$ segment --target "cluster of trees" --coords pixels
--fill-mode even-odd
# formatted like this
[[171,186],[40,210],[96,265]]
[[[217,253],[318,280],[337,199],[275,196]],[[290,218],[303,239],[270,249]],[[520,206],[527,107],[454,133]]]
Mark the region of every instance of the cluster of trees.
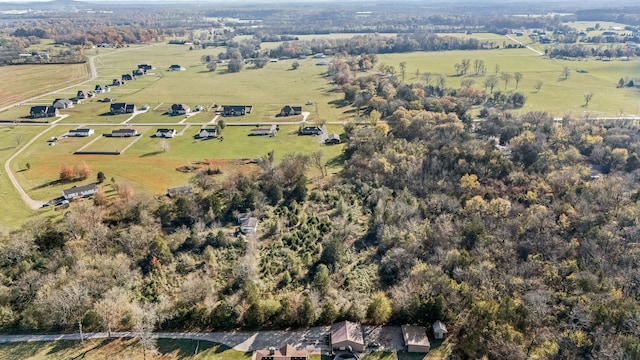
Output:
[[[59,174],[59,180],[63,182],[81,181],[86,179],[91,176],[91,170],[89,166],[84,162],[82,164],[78,165],[71,166],[67,164],[63,164],[60,169]],[[104,179],[101,180],[104,181]]]
[[600,60],[608,59],[609,60],[613,57],[630,57],[638,55],[638,50],[634,47],[625,46],[624,44],[619,44],[606,47],[592,47],[581,44],[563,44],[552,46],[544,52],[551,58],[586,58],[593,57]]

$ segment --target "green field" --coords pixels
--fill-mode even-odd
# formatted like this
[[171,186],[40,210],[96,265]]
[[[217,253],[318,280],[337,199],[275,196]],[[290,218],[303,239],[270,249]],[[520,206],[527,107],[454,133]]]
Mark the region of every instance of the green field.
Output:
[[[0,344],[0,360],[12,360],[16,359],[31,360],[62,359],[104,360],[109,359],[129,359],[134,360],[143,359],[143,351],[136,339],[104,339],[102,340],[72,341],[40,342],[16,343]],[[204,341],[160,339],[157,342],[157,355],[147,357],[147,359],[178,360],[176,359],[187,360],[210,359],[225,360],[247,360],[251,359],[251,353],[246,353],[231,349],[223,345]]]

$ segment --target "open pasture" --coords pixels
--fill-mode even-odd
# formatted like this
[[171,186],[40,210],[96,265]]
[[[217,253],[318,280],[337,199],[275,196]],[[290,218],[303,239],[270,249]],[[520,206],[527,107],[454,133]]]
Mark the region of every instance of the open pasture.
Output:
[[[527,100],[525,106],[518,112],[537,111],[546,111],[557,117],[567,114],[581,116],[587,113],[593,116],[625,116],[637,114],[640,95],[635,88],[615,88],[620,77],[637,75],[640,65],[640,60],[620,61],[621,60],[601,61],[593,59],[583,60],[570,60],[552,59],[542,56],[537,56],[528,49],[500,49],[494,50],[436,52],[420,52],[404,54],[386,54],[378,56],[379,62],[391,65],[399,69],[399,62],[406,62],[405,82],[410,83],[420,82],[425,84],[425,73],[433,73],[431,83],[436,84],[438,74],[446,75],[446,87],[460,88],[462,79],[471,79],[475,82],[474,87],[484,90],[484,82],[487,76],[496,74],[496,64],[498,68],[497,77],[503,72],[512,73],[519,72],[524,76],[518,85],[517,90],[525,95]],[[454,65],[466,58],[471,59],[472,65],[475,59],[483,60],[487,68],[486,76],[476,76],[472,74],[456,76]],[[505,87],[505,83],[502,79],[494,89],[507,92],[516,91],[516,82],[512,78]],[[592,92],[593,97],[589,105],[585,107],[584,94]],[[566,80],[562,74],[564,67],[568,67],[572,71]],[[539,92],[534,89],[536,81],[541,81],[542,85]]]
[[81,152],[121,152],[134,142],[139,140],[141,136],[150,136],[155,129],[151,129],[150,127],[130,127],[137,130],[142,135],[133,137],[117,137],[105,136],[110,134],[112,130],[121,129],[125,127],[101,127],[95,129],[96,133],[91,137],[94,137],[89,145],[82,148]]

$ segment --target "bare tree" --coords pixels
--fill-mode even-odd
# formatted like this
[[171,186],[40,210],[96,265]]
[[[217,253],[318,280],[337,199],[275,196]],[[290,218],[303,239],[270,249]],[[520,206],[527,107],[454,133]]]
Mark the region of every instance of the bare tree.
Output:
[[326,175],[324,171],[324,167],[322,163],[322,151],[319,150],[311,154],[311,159],[316,167],[320,170],[322,178],[323,176],[323,179]]
[[165,152],[169,150],[169,145],[167,140],[163,138],[161,139],[160,139],[158,143],[159,147],[162,152]]
[[432,74],[431,72],[427,72],[423,74],[423,76],[427,86],[430,86],[431,84]]
[[405,81],[406,67],[407,65],[405,61],[401,62],[400,62],[399,66],[401,71],[402,80],[403,82]]
[[562,75],[566,81],[566,78],[567,80],[569,76],[571,72],[571,71],[569,67],[565,66],[562,71]]
[[534,84],[534,89],[537,91],[535,92],[539,92],[542,86],[543,82],[541,80],[537,80]]
[[495,86],[497,85],[499,80],[498,80],[497,76],[493,75],[491,75],[487,77],[484,82],[485,90],[485,92],[488,87],[490,89],[490,93],[492,94]]
[[523,74],[519,72],[515,72],[513,75],[513,77],[516,83],[516,90],[518,89],[519,83],[522,79],[523,78]]
[[134,330],[140,342],[143,352],[143,359],[146,360],[148,354],[152,356],[157,353],[157,339],[153,336],[153,332],[157,323],[159,322],[158,310],[156,305],[148,304],[137,304],[134,309],[134,313],[135,321]]
[[507,89],[508,83],[511,80],[512,76],[512,75],[506,72],[502,72],[500,76],[501,78],[505,83],[505,90]]
[[593,97],[593,93],[591,92],[589,92],[584,94],[584,98],[585,102],[584,106],[587,107],[588,107],[589,103]]
[[102,319],[107,329],[108,337],[111,338],[111,332],[116,329],[122,318],[129,309],[129,300],[126,291],[119,287],[115,287],[107,292],[102,300],[95,304],[95,310]]

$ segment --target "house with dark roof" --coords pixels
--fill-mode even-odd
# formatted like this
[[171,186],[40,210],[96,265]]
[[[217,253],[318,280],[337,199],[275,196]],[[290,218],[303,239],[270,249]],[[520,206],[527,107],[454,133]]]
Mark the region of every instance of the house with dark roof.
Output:
[[176,64],[172,64],[168,69],[168,71],[183,71],[186,69],[180,65]]
[[146,71],[154,69],[154,67],[152,65],[148,64],[138,64],[138,69],[142,69]]
[[427,335],[425,327],[419,326],[406,325],[402,325],[401,329],[405,345],[408,352],[426,353],[430,351],[430,342]]
[[94,91],[96,94],[105,93],[110,91],[110,87],[107,85],[96,85],[94,89]]
[[175,129],[161,128],[159,130],[158,128],[155,134],[155,137],[169,138],[173,138],[176,134],[176,130]]
[[131,81],[136,79],[136,77],[132,74],[122,74],[121,77],[122,80],[127,81]]
[[281,116],[287,116],[300,115],[302,112],[302,106],[295,106],[285,105],[281,110],[279,114]]
[[132,74],[137,77],[138,76],[142,76],[146,74],[146,70],[139,68],[132,71]]
[[54,117],[59,115],[58,109],[52,106],[32,106],[30,112],[30,117],[33,118],[39,118]]
[[92,92],[88,92],[83,90],[79,90],[77,93],[76,98],[81,99],[86,99],[90,98],[94,96],[94,93]]
[[334,350],[348,350],[352,352],[364,352],[365,346],[363,332],[362,328],[360,324],[348,321],[342,321],[331,326],[330,335],[331,348]]
[[76,128],[78,129],[73,129],[68,131],[68,136],[77,137],[86,137],[90,136],[94,134],[94,129],[88,128]]
[[274,347],[270,347],[267,349],[255,350],[252,356],[252,360],[308,360],[309,356],[309,352],[306,350],[298,350],[293,346],[288,344],[278,349]]
[[222,115],[225,116],[243,116],[251,112],[252,108],[252,105],[223,105],[222,108]]
[[191,111],[190,107],[184,104],[174,104],[168,108],[167,113],[168,114],[173,116],[180,115],[184,115],[190,112]]
[[324,141],[325,144],[330,145],[339,144],[341,141],[339,134],[335,134],[329,134],[325,140]]
[[125,107],[125,113],[134,113],[136,111],[136,107],[135,104],[131,104],[127,103]]
[[299,135],[320,135],[324,132],[323,131],[320,127],[316,126],[304,126],[306,127],[302,127],[299,132]]
[[113,79],[112,84],[112,86],[121,86],[125,84],[127,82],[121,79]]
[[68,200],[76,198],[80,198],[87,197],[94,195],[97,191],[97,183],[92,183],[87,185],[81,186],[74,186],[71,188],[63,190],[63,195],[64,199]]
[[111,134],[109,135],[112,137],[131,137],[139,135],[136,129],[128,128],[124,128],[126,129],[120,129],[112,130]]
[[56,108],[57,109],[62,109],[69,108],[73,107],[73,101],[69,99],[65,98],[58,98],[53,101],[52,106]]
[[114,115],[121,114],[129,113],[133,113],[137,110],[135,104],[121,103],[114,103],[110,105],[110,113]]
[[217,128],[213,127],[215,128],[201,128],[201,129],[196,136],[196,137],[201,138],[214,138],[218,136]]
[[257,232],[258,221],[258,217],[248,217],[247,219],[243,221],[240,227],[240,231],[245,234],[252,234]]
[[278,130],[278,125],[274,124],[269,127],[259,128],[255,128],[251,130],[251,134],[249,135],[256,136],[274,136],[276,135]]

